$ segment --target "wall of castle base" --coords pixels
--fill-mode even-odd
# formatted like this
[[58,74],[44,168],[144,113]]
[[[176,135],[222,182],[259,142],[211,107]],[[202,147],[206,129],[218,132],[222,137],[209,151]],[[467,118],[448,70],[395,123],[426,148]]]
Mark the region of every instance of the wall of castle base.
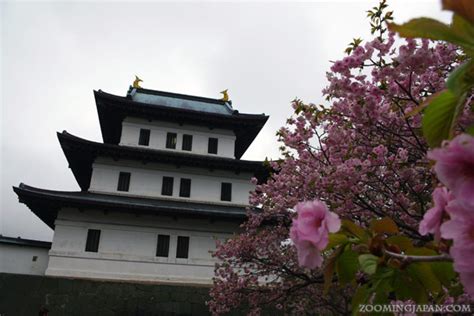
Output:
[[44,275],[48,264],[48,253],[49,249],[43,248],[33,247],[22,245],[8,244],[0,243],[0,273],[28,274],[29,275]]
[[[216,260],[212,255],[216,248],[216,240],[222,241],[231,237],[233,232],[238,231],[238,223],[191,219],[160,216],[137,216],[133,214],[87,210],[79,210],[71,208],[60,210],[55,225],[55,229],[46,275],[79,278],[132,281],[145,281],[184,284],[212,284]],[[86,251],[87,234],[89,229],[100,230],[100,238],[97,252]],[[156,256],[158,235],[169,235],[169,249],[168,256]],[[188,258],[177,258],[177,241],[180,236],[189,238]]]
[[[39,310],[43,307],[49,310],[49,315],[60,316],[83,315],[119,316],[168,315],[209,315],[208,309],[205,303],[209,298],[207,286],[193,286],[122,282],[114,282],[91,280],[0,273],[0,314],[7,316],[25,316],[38,315]],[[237,311],[234,315],[241,315]]]

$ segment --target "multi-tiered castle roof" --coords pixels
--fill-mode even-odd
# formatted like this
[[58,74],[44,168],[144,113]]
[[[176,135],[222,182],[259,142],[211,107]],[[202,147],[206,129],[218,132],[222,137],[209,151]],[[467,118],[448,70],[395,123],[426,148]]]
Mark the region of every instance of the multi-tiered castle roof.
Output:
[[[232,203],[218,203],[193,199],[183,200],[157,196],[145,196],[134,194],[125,195],[114,192],[99,192],[91,189],[91,180],[95,164],[99,160],[131,162],[145,166],[149,164],[169,165],[175,168],[196,168],[216,172],[252,173],[259,181],[264,181],[269,173],[260,161],[249,161],[240,159],[268,119],[266,115],[243,114],[232,108],[231,102],[215,99],[131,87],[125,98],[100,91],[94,91],[102,135],[103,143],[91,141],[72,135],[65,131],[57,134],[60,144],[81,191],[73,192],[46,190],[22,184],[13,188],[21,202],[26,204],[44,223],[54,229],[59,209],[70,207],[81,209],[88,208],[145,214],[235,219],[240,220],[245,217],[245,206]],[[125,120],[137,120],[149,123],[163,122],[206,129],[211,132],[215,129],[231,131],[235,137],[234,148],[225,155],[210,155],[204,152],[185,151],[131,144],[124,141],[124,124]]]

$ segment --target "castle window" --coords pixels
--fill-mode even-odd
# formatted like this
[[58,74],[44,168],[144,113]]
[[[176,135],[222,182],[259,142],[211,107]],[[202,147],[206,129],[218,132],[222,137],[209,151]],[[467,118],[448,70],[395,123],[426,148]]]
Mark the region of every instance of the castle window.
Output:
[[176,258],[188,258],[189,246],[189,237],[179,236],[178,235]]
[[191,179],[186,179],[182,178],[180,181],[180,191],[179,196],[182,197],[190,197],[191,181]]
[[218,150],[218,139],[216,138],[209,138],[208,145],[208,153],[213,154],[217,154]]
[[221,186],[221,201],[231,201],[232,199],[232,184],[230,183],[222,183]]
[[140,129],[139,141],[138,144],[144,146],[149,146],[150,134],[150,130],[148,129]]
[[120,172],[119,177],[117,189],[117,191],[123,191],[125,192],[129,191],[130,180],[131,174],[128,172]]
[[177,135],[176,133],[167,133],[166,146],[166,148],[172,149],[176,149]]
[[158,235],[157,245],[156,254],[157,257],[168,257],[169,253],[170,236],[168,235]]
[[192,149],[192,145],[193,137],[194,136],[185,134],[183,135],[182,150],[189,151],[193,150]]
[[98,252],[100,236],[101,232],[100,230],[93,229],[89,229],[87,235],[86,245],[85,250],[87,252]]
[[162,187],[162,191],[161,193],[162,195],[171,196],[173,195],[173,177],[165,177],[167,176],[163,177]]

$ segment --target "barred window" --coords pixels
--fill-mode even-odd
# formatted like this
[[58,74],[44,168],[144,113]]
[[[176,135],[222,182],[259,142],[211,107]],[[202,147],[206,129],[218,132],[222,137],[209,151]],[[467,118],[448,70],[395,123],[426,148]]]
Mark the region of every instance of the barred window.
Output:
[[232,184],[230,183],[222,183],[221,186],[221,201],[231,201],[232,199]]
[[156,256],[159,257],[168,257],[169,253],[170,236],[168,235],[158,235],[157,243]]
[[172,149],[176,149],[177,135],[176,133],[167,133],[166,146],[166,148]]
[[98,252],[100,237],[101,231],[99,230],[93,229],[89,229],[87,235],[86,245],[85,250],[87,252]]
[[138,144],[144,146],[149,146],[150,134],[150,130],[148,129],[140,129],[139,142]]
[[208,153],[213,154],[217,154],[218,150],[218,139],[216,138],[209,138],[208,145]]
[[125,192],[129,191],[130,180],[131,174],[128,172],[120,172],[119,177],[117,188],[117,191],[125,191]]
[[189,246],[189,237],[182,236],[178,236],[177,243],[177,247],[176,258],[188,258]]
[[179,196],[182,197],[190,197],[191,183],[191,179],[187,179],[183,178],[180,181],[180,191]]
[[185,134],[183,135],[182,150],[189,151],[193,150],[192,149],[192,145],[193,137],[194,136]]
[[163,177],[162,187],[162,191],[161,193],[162,195],[171,196],[173,195],[173,185],[174,181],[173,177],[165,177],[167,176]]

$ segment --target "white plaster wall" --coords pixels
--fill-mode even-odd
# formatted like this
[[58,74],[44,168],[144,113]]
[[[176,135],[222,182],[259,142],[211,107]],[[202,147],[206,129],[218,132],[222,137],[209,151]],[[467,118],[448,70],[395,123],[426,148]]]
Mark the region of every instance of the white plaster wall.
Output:
[[[200,126],[190,125],[185,124],[181,125],[177,123],[158,121],[151,121],[135,118],[126,118],[122,124],[122,132],[120,145],[145,147],[155,149],[174,151],[179,151],[187,153],[192,153],[213,156],[217,154],[208,154],[208,140],[210,137],[218,139],[218,149],[217,156],[235,158],[235,143],[236,137],[232,130],[215,129],[211,129]],[[144,146],[138,145],[140,129],[142,128],[150,130],[150,141],[149,146]],[[166,148],[166,136],[168,132],[177,133],[177,140],[176,149],[170,149]],[[182,140],[183,134],[193,135],[192,151],[182,151]]]
[[[169,165],[149,164],[144,165],[133,161],[115,161],[103,158],[96,161],[93,165],[93,172],[89,191],[94,192],[100,192],[151,197],[169,198],[171,197],[161,195],[162,182],[163,176],[169,176],[174,178],[173,196],[171,198],[183,200],[187,200],[211,202],[229,204],[248,205],[249,199],[249,194],[255,187],[250,181],[252,174],[248,173],[241,173],[237,175],[233,172],[217,171],[212,172],[204,169],[190,168],[178,168]],[[125,192],[117,191],[117,186],[120,172],[131,172],[129,192]],[[190,198],[185,198],[179,197],[180,178],[186,178],[191,179],[191,194]],[[220,200],[221,196],[221,182],[232,183],[232,201],[228,202]]]
[[[44,275],[48,264],[48,253],[49,249],[29,246],[0,243],[0,272],[7,273],[37,275]],[[36,262],[33,258],[36,256]]]
[[[45,275],[107,279],[153,281],[180,283],[211,284],[215,260],[210,253],[215,250],[215,239],[225,240],[238,230],[238,223],[219,221],[212,222],[201,219],[185,219],[160,216],[137,216],[132,214],[86,210],[80,211],[70,208],[61,210],[55,223],[56,227],[51,250],[49,264]],[[99,248],[97,253],[85,252],[87,229],[101,229]],[[156,257],[157,234],[170,235],[170,249],[168,258]],[[177,236],[188,236],[190,239],[188,260],[176,258],[176,244]]]

